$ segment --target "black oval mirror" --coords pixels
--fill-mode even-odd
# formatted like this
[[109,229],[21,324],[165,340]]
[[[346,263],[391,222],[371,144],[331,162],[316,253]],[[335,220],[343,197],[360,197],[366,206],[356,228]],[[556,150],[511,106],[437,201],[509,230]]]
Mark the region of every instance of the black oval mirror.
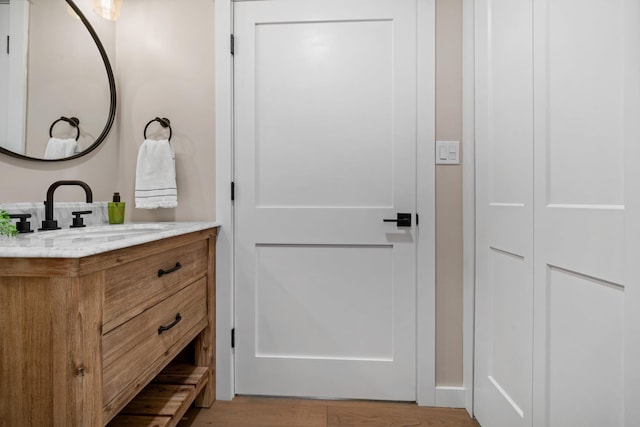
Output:
[[[57,8],[55,13],[67,15],[67,25],[76,25],[72,22],[79,20],[93,40],[88,42],[87,48],[95,44],[99,56],[95,54],[95,67],[99,67],[98,71],[88,67],[91,71],[84,74],[95,74],[102,68],[98,62],[104,66],[107,78],[100,77],[101,87],[94,90],[94,83],[84,84],[78,81],[77,76],[84,72],[83,66],[77,66],[63,78],[64,82],[52,81],[45,78],[37,78],[40,88],[30,81],[26,90],[27,70],[24,71],[25,93],[29,92],[28,109],[26,95],[23,101],[18,101],[18,110],[22,109],[22,120],[5,119],[4,123],[18,128],[16,132],[6,132],[6,145],[0,137],[0,152],[16,158],[48,162],[64,161],[79,158],[95,150],[107,137],[114,123],[116,108],[116,91],[114,74],[104,47],[94,28],[73,0],[65,0],[67,10],[60,12]],[[51,13],[43,9],[53,7],[51,0],[42,3],[25,1],[11,1],[6,7],[14,7],[11,16],[13,28],[17,27],[13,20],[22,13],[25,27],[41,28],[42,22],[30,22],[29,8],[44,18],[46,24],[53,25]],[[56,45],[64,52],[53,55],[46,44],[54,36],[50,33],[42,36],[40,50],[46,52],[47,59],[31,57],[36,54],[29,51],[29,67],[40,59],[39,70],[54,67],[65,60],[65,56],[69,51],[78,50],[79,40],[63,40]],[[58,136],[77,140],[82,131],[81,148],[77,151],[69,151],[65,154],[50,156],[48,152],[51,146],[51,139],[45,149],[46,137]],[[40,104],[57,104],[64,105],[68,98],[80,98],[86,100],[93,92],[99,92],[103,95],[92,104],[100,103],[101,107],[94,110],[82,103],[72,108],[61,108],[44,111]],[[36,42],[22,41],[22,56],[20,50],[21,37],[12,35],[12,50],[16,44],[17,58],[23,57],[26,66],[26,50],[38,50],[32,45]],[[27,138],[26,123],[33,123],[37,128],[37,136]],[[94,56],[86,53],[86,47],[80,61],[90,61]],[[67,96],[69,86],[75,88],[74,94]],[[16,8],[24,8],[24,12],[16,12]],[[37,146],[27,150],[27,144]],[[9,95],[10,101],[19,97]],[[11,116],[11,105],[6,109]],[[47,91],[40,91],[41,87],[46,87]],[[0,131],[4,122],[0,119]],[[33,94],[44,92],[39,94],[40,99]],[[32,37],[24,35],[24,40]],[[39,121],[34,117],[37,112]],[[21,149],[13,148],[22,145]],[[107,81],[108,89],[104,86]],[[37,144],[31,143],[35,139]]]

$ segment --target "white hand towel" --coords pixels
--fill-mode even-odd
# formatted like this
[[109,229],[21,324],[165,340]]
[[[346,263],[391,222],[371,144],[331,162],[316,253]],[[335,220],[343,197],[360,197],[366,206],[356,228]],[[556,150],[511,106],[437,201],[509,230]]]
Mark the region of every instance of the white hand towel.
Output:
[[145,140],[141,146],[138,153],[135,189],[135,203],[137,209],[173,208],[177,207],[177,191],[175,167],[175,155],[171,143],[166,140]]
[[45,159],[58,159],[68,157],[73,155],[77,153],[78,149],[78,145],[76,140],[72,138],[66,139],[50,138],[47,144],[44,156]]

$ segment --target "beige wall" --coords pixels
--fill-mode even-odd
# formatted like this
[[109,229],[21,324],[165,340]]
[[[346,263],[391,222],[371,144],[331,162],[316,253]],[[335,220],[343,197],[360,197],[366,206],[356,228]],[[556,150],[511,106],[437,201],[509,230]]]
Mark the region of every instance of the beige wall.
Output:
[[[166,0],[125,0],[117,26],[117,62],[116,73],[120,94],[118,121],[119,125],[118,139],[119,143],[118,158],[121,173],[117,189],[128,204],[126,219],[136,221],[215,220],[214,67],[214,2],[210,0],[189,0],[187,8],[184,1]],[[178,207],[174,209],[141,210],[133,209],[133,200],[137,151],[143,140],[144,128],[148,121],[158,116],[170,118],[173,131],[172,143],[176,153],[178,196]]]
[[[20,161],[4,156],[0,158],[0,201],[43,201],[48,184],[58,179],[83,179],[93,187],[96,200],[109,200],[113,191],[120,191],[127,204],[127,221],[215,220],[215,189],[213,8],[213,0],[189,0],[189,7],[175,0],[125,0],[117,26],[115,54],[110,50],[110,56],[115,66],[119,100],[116,126],[103,146],[91,155],[74,161],[50,164]],[[436,171],[436,252],[437,333],[436,382],[440,386],[462,385],[462,183],[461,166],[437,166]],[[168,117],[172,123],[178,173],[179,203],[178,208],[146,211],[133,209],[133,194],[137,150],[143,139],[143,129],[147,122],[157,116]],[[460,140],[462,135],[462,90],[461,65],[462,0],[437,0],[436,130],[437,140]],[[63,198],[77,199],[82,195],[73,189],[61,190]]]
[[[463,329],[462,230],[462,165],[438,165],[436,169],[436,382],[437,386],[459,386],[463,384]],[[462,140],[462,0],[437,0],[436,5],[436,140]]]

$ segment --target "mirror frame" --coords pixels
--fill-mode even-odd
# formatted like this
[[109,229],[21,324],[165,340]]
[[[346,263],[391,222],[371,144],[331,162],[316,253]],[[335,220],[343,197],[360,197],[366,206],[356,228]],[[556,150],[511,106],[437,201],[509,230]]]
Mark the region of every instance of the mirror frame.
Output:
[[57,162],[75,159],[83,156],[95,150],[107,137],[113,125],[115,118],[117,97],[116,96],[116,89],[114,73],[103,45],[93,27],[73,0],[65,0],[66,2],[78,16],[90,34],[97,47],[106,69],[110,93],[110,106],[107,121],[103,130],[93,143],[81,152],[68,157],[56,159],[48,159],[33,157],[17,153],[6,149],[0,146],[0,152],[15,158],[46,162]]

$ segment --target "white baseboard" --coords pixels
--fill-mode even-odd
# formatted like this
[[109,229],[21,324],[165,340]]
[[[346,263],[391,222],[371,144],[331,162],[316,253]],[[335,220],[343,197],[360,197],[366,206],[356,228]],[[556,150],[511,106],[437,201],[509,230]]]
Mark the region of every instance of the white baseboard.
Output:
[[436,387],[435,399],[436,407],[459,408],[465,408],[465,387]]

